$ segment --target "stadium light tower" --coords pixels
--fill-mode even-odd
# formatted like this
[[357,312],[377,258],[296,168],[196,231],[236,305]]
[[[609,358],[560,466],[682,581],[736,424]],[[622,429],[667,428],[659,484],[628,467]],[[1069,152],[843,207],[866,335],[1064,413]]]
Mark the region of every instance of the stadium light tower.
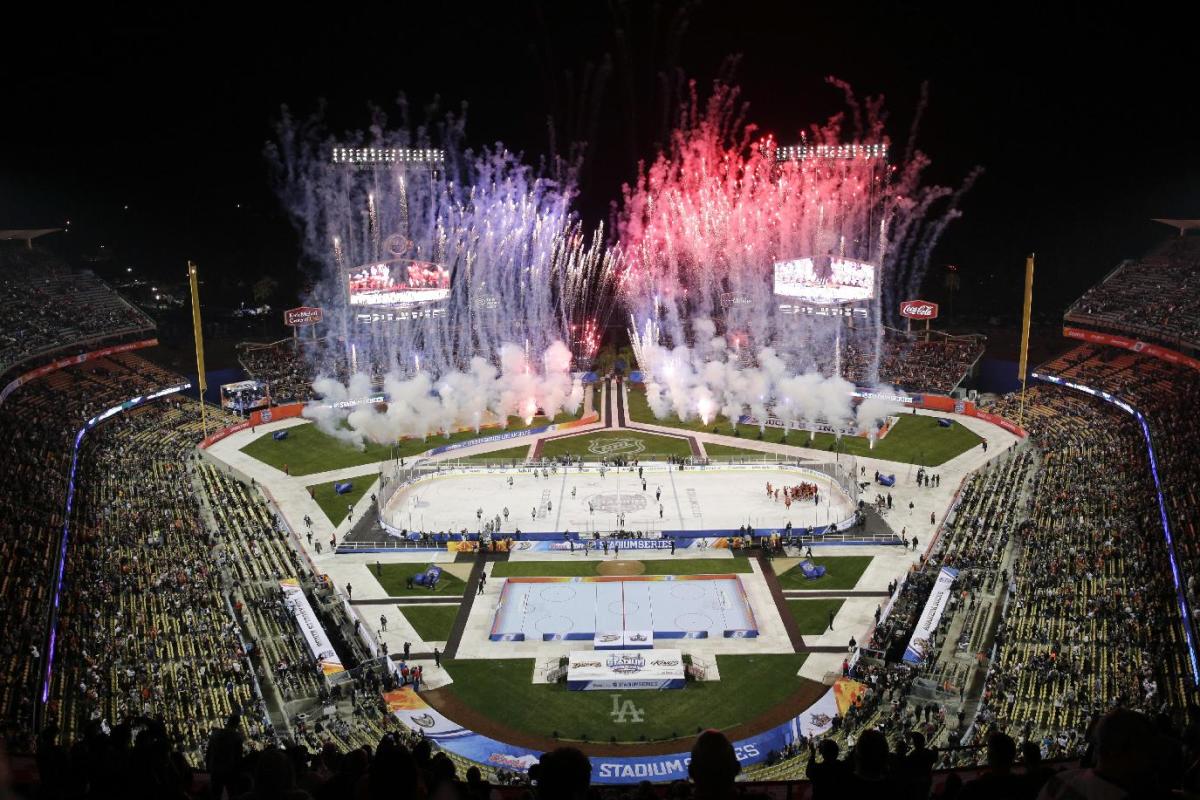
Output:
[[774,153],[775,161],[813,161],[817,160],[836,161],[842,160],[881,161],[886,162],[888,157],[888,143],[855,144],[816,145],[804,143],[799,145],[776,147]]
[[445,164],[445,151],[439,148],[356,147],[334,146],[330,161],[335,165],[355,169],[389,169],[396,166],[432,169],[436,171]]

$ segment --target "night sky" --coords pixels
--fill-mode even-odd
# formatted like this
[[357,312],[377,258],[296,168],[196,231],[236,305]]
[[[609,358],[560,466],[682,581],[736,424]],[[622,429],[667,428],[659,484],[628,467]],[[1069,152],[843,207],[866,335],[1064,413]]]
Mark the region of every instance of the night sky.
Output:
[[1038,307],[1050,317],[1124,257],[1137,254],[1170,231],[1147,221],[1152,216],[1200,216],[1200,124],[1195,83],[1196,20],[1151,3],[989,4],[996,16],[978,17],[977,4],[933,7],[906,3],[715,3],[518,3],[393,5],[387,10],[279,7],[277,17],[248,19],[224,9],[183,17],[161,10],[129,17],[54,9],[53,16],[10,19],[0,58],[4,88],[0,146],[0,227],[55,226],[70,218],[72,231],[53,246],[79,256],[104,248],[113,258],[96,266],[101,272],[129,267],[154,279],[182,278],[185,260],[197,260],[228,303],[236,300],[248,276],[267,273],[294,289],[300,282],[295,239],[271,192],[263,150],[282,103],[307,114],[324,98],[335,129],[367,125],[369,102],[388,110],[402,91],[417,110],[439,97],[445,110],[468,104],[468,137],[474,146],[501,140],[533,161],[549,150],[548,119],[553,119],[560,149],[570,139],[590,140],[580,208],[589,222],[605,220],[622,182],[634,177],[637,159],[651,157],[684,75],[705,88],[732,55],[751,120],[783,142],[842,107],[842,95],[823,80],[830,75],[846,79],[863,95],[885,94],[891,114],[890,136],[903,144],[925,81],[930,95],[917,143],[934,160],[929,179],[957,184],[977,164],[987,170],[963,202],[964,213],[935,253],[926,294],[937,300],[944,264],[962,269],[962,310],[1009,316],[1018,311],[1023,255],[1038,252]]

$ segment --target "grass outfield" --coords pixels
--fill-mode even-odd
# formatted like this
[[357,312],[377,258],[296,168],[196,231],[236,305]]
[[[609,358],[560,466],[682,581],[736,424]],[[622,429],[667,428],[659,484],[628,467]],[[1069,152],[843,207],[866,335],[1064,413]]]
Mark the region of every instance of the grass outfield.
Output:
[[518,462],[526,461],[532,442],[523,446],[508,448],[467,457],[473,461],[484,461],[493,462],[514,460]]
[[368,565],[370,572],[389,596],[394,597],[437,596],[460,596],[464,594],[467,584],[444,569],[435,590],[418,587],[406,589],[406,581],[409,576],[415,575],[425,570],[428,565],[419,563],[403,564],[381,564],[380,573],[377,577],[374,563]]
[[301,476],[327,471],[376,463],[388,459],[391,452],[390,447],[368,443],[362,450],[325,433],[312,423],[288,427],[288,438],[275,441],[270,433],[265,433],[240,449],[244,453],[279,470],[288,465],[290,475]]
[[703,446],[707,455],[714,458],[746,457],[752,460],[775,459],[776,455],[770,452],[705,442]]
[[787,600],[787,606],[802,635],[819,635],[827,631],[830,612],[836,614],[844,603],[844,599],[834,599],[818,598],[820,599]]
[[[603,561],[585,560],[581,556],[580,560],[532,561],[502,561],[493,564],[491,575],[496,578],[549,576],[554,577],[582,577],[598,575],[597,568]],[[686,575],[740,573],[751,573],[752,569],[746,557],[712,559],[657,559],[643,561],[646,575]]]
[[[362,450],[325,433],[312,423],[287,428],[289,437],[280,441],[274,440],[270,433],[265,433],[242,448],[243,452],[279,470],[287,463],[291,475],[298,476],[380,462],[393,457],[411,457],[437,446],[468,441],[498,433],[499,429],[482,429],[478,434],[473,430],[456,432],[448,436],[434,434],[425,439],[403,439],[394,446],[367,443]],[[519,417],[509,417],[508,431],[518,430],[550,424],[546,418],[537,416],[529,426]],[[573,420],[577,416],[563,413],[553,418],[555,423]]]
[[372,473],[362,476],[355,477],[336,482],[343,482],[347,480],[352,483],[353,487],[351,491],[339,496],[334,490],[334,482],[311,485],[307,487],[312,493],[314,498],[327,517],[336,527],[347,517],[347,504],[356,504],[365,495],[377,479],[377,475]]
[[[690,444],[686,439],[669,437],[626,430],[615,432],[592,433],[546,441],[542,447],[542,456],[552,458],[566,455],[577,456],[589,461],[598,461],[605,457],[625,456],[631,458],[644,458],[674,456],[686,458],[692,455]],[[641,450],[631,443],[636,440],[641,442]],[[628,446],[621,446],[620,441],[627,442]]]
[[[713,682],[691,682],[682,690],[609,692],[605,691],[569,691],[564,684],[532,684],[533,659],[443,661],[454,682],[442,689],[483,714],[503,722],[508,727],[534,735],[576,740],[633,742],[687,737],[690,741],[700,729],[724,729],[749,721],[782,703],[805,683],[797,674],[807,655],[803,654],[721,655],[716,657],[721,680]],[[620,704],[629,699],[642,711],[642,722],[615,722],[612,715],[614,696]]]
[[[860,437],[842,437],[840,452],[848,454],[927,466],[937,466],[980,444],[982,438],[957,422],[949,428],[939,427],[937,417],[914,415],[898,414],[899,421],[872,450],[867,439]],[[662,419],[654,417],[643,390],[631,388],[628,394],[627,412],[631,420],[687,430],[733,436],[735,426],[723,419],[705,425],[699,419],[681,420],[674,414]],[[810,441],[808,432],[793,432],[785,437],[782,430],[768,429],[761,440],[833,452],[837,449],[837,438],[830,434],[819,434]],[[737,433],[741,438],[758,439],[761,432],[757,426],[737,425]]]
[[406,605],[400,608],[403,615],[416,631],[423,642],[446,642],[449,638],[451,629],[461,608],[457,605],[436,605],[418,606]]
[[798,565],[778,576],[782,589],[789,590],[848,590],[853,589],[874,556],[843,556],[817,557],[811,559],[817,566],[826,566],[826,574],[820,578],[810,580],[805,578]]

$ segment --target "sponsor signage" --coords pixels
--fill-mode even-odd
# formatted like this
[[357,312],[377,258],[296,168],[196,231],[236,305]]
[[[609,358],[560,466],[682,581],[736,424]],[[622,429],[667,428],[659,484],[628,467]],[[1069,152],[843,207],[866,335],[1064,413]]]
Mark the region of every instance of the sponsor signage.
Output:
[[785,429],[810,431],[835,435],[858,436],[863,434],[854,426],[838,426],[805,420],[797,420],[787,421],[773,416],[763,419],[749,415],[740,415],[737,424],[744,425],[777,429]]
[[280,582],[280,586],[284,593],[284,602],[292,613],[311,653],[325,676],[330,677],[344,671],[344,667],[302,590],[297,579],[289,578]]
[[653,632],[649,630],[601,632],[594,637],[593,646],[596,651],[636,650],[653,649]]
[[159,343],[157,339],[148,339],[135,342],[107,347],[98,350],[83,354],[62,358],[29,371],[17,377],[3,388],[0,392],[0,405],[4,402],[12,392],[24,384],[58,370],[107,356],[155,346]]
[[285,325],[294,327],[312,325],[322,322],[323,318],[323,309],[316,307],[306,307],[302,306],[284,311],[284,321]]
[[[567,674],[567,688],[574,691],[663,689],[682,688],[686,682],[682,652],[678,650],[626,650],[576,651],[570,653]],[[628,632],[634,636],[640,632]]]
[[[408,687],[383,695],[389,710],[409,729],[420,732],[439,746],[471,761],[523,773],[540,758],[541,751],[505,743],[461,727],[427,704]],[[762,762],[772,750],[778,752],[790,744],[828,732],[835,716],[843,713],[864,688],[860,683],[839,677],[834,685],[812,706],[778,726],[732,743],[735,756],[743,766]],[[645,780],[664,782],[688,779],[689,752],[639,757],[591,756],[592,784],[619,784]],[[589,653],[591,660],[609,655]]]
[[1181,364],[1194,369],[1200,370],[1200,360],[1189,356],[1169,348],[1122,336],[1071,327],[1064,327],[1064,336],[1083,341],[1123,348],[1135,352],[1142,353],[1175,364]]
[[951,587],[959,571],[949,567],[942,567],[903,656],[903,661],[912,664],[918,664],[924,661],[928,653],[931,637],[936,629],[951,595]]
[[901,316],[916,319],[921,319],[930,320],[938,317],[938,304],[929,301],[921,300],[906,300],[901,303],[900,310]]

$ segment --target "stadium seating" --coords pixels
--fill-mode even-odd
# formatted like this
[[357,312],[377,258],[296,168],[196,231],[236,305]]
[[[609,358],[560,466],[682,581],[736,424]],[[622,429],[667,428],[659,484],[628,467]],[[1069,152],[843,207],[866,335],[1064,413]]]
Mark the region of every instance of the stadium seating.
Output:
[[0,300],[5,310],[6,323],[0,337],[0,376],[15,366],[36,356],[103,340],[153,329],[153,322],[142,312],[131,305],[91,273],[72,271],[56,258],[40,248],[30,250],[20,247],[0,246]]
[[1064,317],[1067,324],[1113,332],[1162,343],[1190,352],[1200,349],[1200,237],[1186,236],[1173,238],[1143,258],[1124,262],[1070,307]]

